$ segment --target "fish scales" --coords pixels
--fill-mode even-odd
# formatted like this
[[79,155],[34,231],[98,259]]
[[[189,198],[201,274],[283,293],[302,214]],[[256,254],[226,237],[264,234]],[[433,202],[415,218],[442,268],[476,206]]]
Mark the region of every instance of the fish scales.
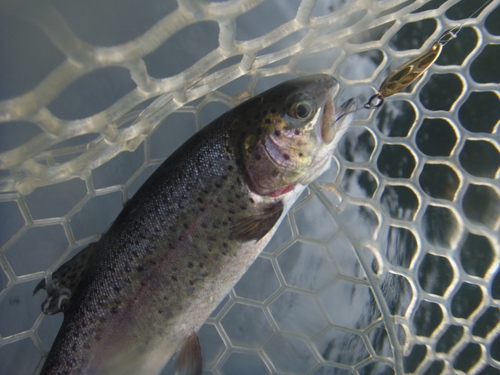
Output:
[[[337,82],[328,75],[316,75],[287,82],[234,108],[194,135],[160,166],[126,205],[109,229],[89,251],[88,266],[79,283],[73,283],[67,304],[58,308],[64,311],[64,321],[44,365],[42,374],[157,374],[190,332],[196,332],[216,306],[250,266],[270,239],[286,212],[308,183],[327,168],[333,147],[329,141],[326,148],[317,144],[329,129],[323,122],[330,121],[329,127],[344,122],[343,127],[335,130],[340,134],[349,121],[330,114]],[[315,117],[308,118],[309,130],[296,112],[306,113],[295,104],[307,99]],[[56,271],[52,277],[59,287],[69,285],[62,272]],[[300,125],[290,126],[290,110],[299,120]],[[341,109],[346,112],[355,105],[351,101]],[[47,286],[48,294],[59,292],[56,287]],[[312,92],[311,100],[302,92],[306,87]],[[293,104],[289,103],[289,96],[295,94]],[[305,167],[298,167],[303,158]],[[292,141],[290,148],[282,145]],[[289,167],[291,158],[295,166]]]

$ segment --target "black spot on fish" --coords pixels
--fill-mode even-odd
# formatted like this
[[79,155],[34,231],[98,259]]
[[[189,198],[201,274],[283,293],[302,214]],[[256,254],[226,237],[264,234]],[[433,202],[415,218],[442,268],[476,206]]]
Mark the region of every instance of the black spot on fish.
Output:
[[221,187],[222,189],[222,185],[218,182],[215,182],[214,184],[216,188],[220,189]]
[[199,211],[202,212],[206,211],[205,210],[205,208],[206,207],[203,206],[199,207]]
[[240,209],[245,210],[247,209],[247,206],[246,205],[242,205],[241,204]]
[[230,165],[226,168],[230,171],[231,171],[235,168],[231,165]]
[[271,123],[271,119],[267,118],[266,117],[265,122],[266,124],[270,124]]
[[294,133],[296,134],[294,135],[300,135],[301,134],[300,129],[295,129]]
[[274,134],[277,136],[280,136],[281,135],[281,131],[279,130],[275,130]]
[[137,271],[142,272],[144,271],[144,266],[142,265],[138,265],[137,267]]
[[271,173],[272,177],[277,177],[279,175],[279,171],[276,169],[274,169]]
[[290,160],[290,156],[287,154],[283,154],[283,158],[286,160]]
[[198,197],[197,200],[199,203],[203,203],[203,201],[202,197]]
[[250,197],[249,200],[251,203],[255,203],[253,198]]
[[171,278],[173,281],[178,281],[177,277],[174,275],[172,275]]
[[194,264],[192,262],[188,262],[187,267],[189,268],[193,268]]
[[303,153],[299,152],[298,155],[299,157],[303,157],[304,156]]
[[228,244],[225,242],[223,242],[222,245],[224,248],[228,248]]
[[183,223],[183,227],[186,229],[189,229],[189,224],[187,223]]

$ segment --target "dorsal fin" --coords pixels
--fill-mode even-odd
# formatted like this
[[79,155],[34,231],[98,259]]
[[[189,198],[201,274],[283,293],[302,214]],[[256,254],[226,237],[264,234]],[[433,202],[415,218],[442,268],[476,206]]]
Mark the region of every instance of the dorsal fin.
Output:
[[270,231],[279,220],[284,210],[283,201],[279,200],[266,206],[259,212],[251,216],[245,217],[237,221],[230,229],[230,238],[238,241],[245,242],[253,240],[258,241]]
[[92,243],[78,253],[72,258],[60,267],[50,276],[49,283],[44,280],[40,281],[33,291],[33,295],[37,293],[40,289],[46,289],[48,296],[42,304],[41,309],[45,314],[52,315],[66,310],[71,302],[71,297],[77,289],[81,281],[86,275],[89,266],[96,252],[97,248],[96,243]]

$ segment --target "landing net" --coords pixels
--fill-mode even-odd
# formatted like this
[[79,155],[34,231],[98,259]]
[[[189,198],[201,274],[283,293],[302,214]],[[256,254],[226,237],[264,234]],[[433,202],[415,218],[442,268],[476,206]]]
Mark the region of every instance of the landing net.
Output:
[[[321,72],[333,74],[344,88],[339,102],[353,96],[365,102],[391,70],[430,47],[443,32],[463,22],[461,33],[444,47],[441,57],[415,85],[391,98],[378,110],[360,112],[334,156],[332,169],[310,187],[289,214],[269,246],[200,330],[206,374],[500,374],[500,186],[499,181],[500,55],[500,0],[491,1],[478,15],[468,18],[484,1],[317,0],[159,1],[114,0],[105,2],[55,1],[4,1],[0,5],[0,374],[31,374],[39,371],[63,317],[45,316],[39,311],[44,295],[30,296],[37,282],[106,230],[121,208],[158,165],[186,139],[223,112],[251,96],[294,76]],[[164,373],[174,373],[171,362]]]

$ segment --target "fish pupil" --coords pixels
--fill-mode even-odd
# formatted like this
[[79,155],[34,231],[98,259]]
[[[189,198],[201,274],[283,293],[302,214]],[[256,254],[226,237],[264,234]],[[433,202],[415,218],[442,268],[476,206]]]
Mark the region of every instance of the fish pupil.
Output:
[[301,119],[305,119],[309,117],[312,111],[312,108],[310,104],[306,102],[302,102],[297,105],[296,110],[297,117]]

